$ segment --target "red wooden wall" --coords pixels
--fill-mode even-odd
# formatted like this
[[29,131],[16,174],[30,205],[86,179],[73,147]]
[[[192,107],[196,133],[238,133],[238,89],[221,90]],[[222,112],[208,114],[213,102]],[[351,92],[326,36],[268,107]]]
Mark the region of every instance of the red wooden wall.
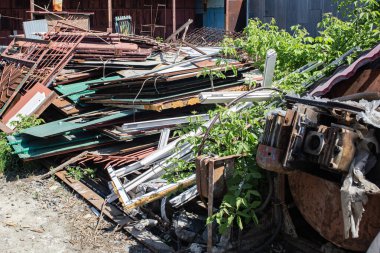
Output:
[[[113,16],[127,15],[131,15],[136,28],[137,35],[140,31],[141,24],[146,24],[150,23],[150,7],[144,6],[145,5],[153,4],[153,17],[155,16],[157,3],[163,3],[167,5],[166,10],[166,17],[167,31],[166,36],[172,33],[172,0],[113,0]],[[23,19],[24,20],[11,19],[3,17],[0,20],[0,36],[3,40],[0,41],[1,45],[5,43],[4,38],[13,33],[13,30],[18,30],[18,33],[22,33],[22,21],[29,20],[30,18],[30,14],[26,12],[29,10],[29,0],[0,0],[0,14]],[[95,30],[106,31],[108,25],[108,21],[107,0],[64,0],[63,11],[95,12],[95,14],[91,19],[91,27]],[[194,19],[195,17],[195,0],[176,0],[176,4],[177,28],[186,22],[189,18]],[[35,0],[35,3],[41,6],[48,6],[50,0]],[[164,12],[160,10],[158,18],[160,24],[163,24],[164,20]],[[53,9],[50,5],[49,10]],[[36,7],[35,10],[41,10]],[[164,35],[158,34],[162,37]]]

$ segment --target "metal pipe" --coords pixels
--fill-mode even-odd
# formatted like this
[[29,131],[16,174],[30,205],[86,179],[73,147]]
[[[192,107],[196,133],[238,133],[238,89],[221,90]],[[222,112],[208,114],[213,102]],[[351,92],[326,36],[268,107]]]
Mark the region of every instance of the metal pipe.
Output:
[[173,23],[172,21],[173,25],[173,33],[175,33],[176,29],[176,0],[172,0],[172,4],[173,6],[172,11],[172,15]]
[[34,18],[34,10],[35,12],[34,4],[34,0],[30,0],[30,13],[31,17],[30,17],[32,21]]
[[108,0],[108,27],[107,32],[112,33],[112,0]]

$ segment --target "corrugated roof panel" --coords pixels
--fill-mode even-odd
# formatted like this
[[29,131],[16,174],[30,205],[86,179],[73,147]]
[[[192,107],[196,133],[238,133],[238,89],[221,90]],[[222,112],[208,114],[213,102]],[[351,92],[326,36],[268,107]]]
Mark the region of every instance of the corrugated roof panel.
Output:
[[38,35],[35,34],[38,33],[47,33],[48,31],[48,24],[46,19],[42,19],[40,20],[35,20],[23,22],[23,26],[25,37],[25,38],[34,39],[41,39],[42,41],[42,36]]

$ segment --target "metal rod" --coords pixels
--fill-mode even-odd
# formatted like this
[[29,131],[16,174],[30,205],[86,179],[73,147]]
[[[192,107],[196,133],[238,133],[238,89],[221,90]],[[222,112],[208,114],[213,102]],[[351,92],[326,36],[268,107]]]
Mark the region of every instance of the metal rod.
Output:
[[154,128],[163,127],[174,125],[179,125],[189,123],[193,121],[191,120],[202,119],[200,120],[205,121],[209,120],[209,115],[207,114],[199,114],[201,115],[184,116],[172,118],[167,118],[155,120],[137,122],[129,123],[124,123],[122,127],[123,131],[138,131],[150,129]]
[[30,17],[32,21],[34,18],[34,10],[35,12],[34,4],[34,0],[30,0],[30,9],[31,13],[30,14],[31,16]]
[[108,0],[108,27],[107,32],[112,33],[112,0]]
[[172,0],[173,10],[172,9],[172,13],[173,23],[172,21],[173,25],[173,33],[177,32],[176,31],[176,0]]
[[177,181],[179,182],[169,184],[160,188],[160,189],[153,191],[141,196],[124,203],[123,208],[128,211],[149,203],[158,199],[160,199],[172,193],[187,187],[194,185],[196,181],[196,177],[195,174],[187,178]]

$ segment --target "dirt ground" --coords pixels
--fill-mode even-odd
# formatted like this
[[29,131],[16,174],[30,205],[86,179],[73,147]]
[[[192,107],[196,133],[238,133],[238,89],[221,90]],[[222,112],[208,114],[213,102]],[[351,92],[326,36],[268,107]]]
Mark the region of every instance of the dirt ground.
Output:
[[53,179],[49,179],[42,182],[37,182],[29,178],[7,182],[4,177],[0,177],[0,238],[1,252],[55,252],[53,253],[63,252],[147,252],[144,248],[134,240],[121,231],[115,231],[115,226],[111,223],[102,219],[96,231],[95,228],[99,219],[87,204],[68,189],[60,183]]

